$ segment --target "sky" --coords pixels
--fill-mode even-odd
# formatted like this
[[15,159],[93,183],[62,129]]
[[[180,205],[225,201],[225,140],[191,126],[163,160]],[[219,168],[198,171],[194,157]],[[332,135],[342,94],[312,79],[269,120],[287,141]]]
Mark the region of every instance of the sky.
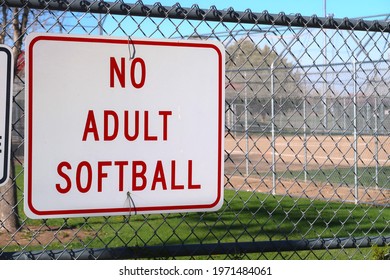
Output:
[[[305,16],[310,16],[315,14],[321,17],[325,15],[324,3],[326,3],[326,14],[334,14],[334,17],[339,18],[345,18],[343,17],[353,18],[386,14],[390,14],[390,0],[266,0],[213,0],[209,1],[199,0],[143,0],[143,3],[147,5],[152,5],[156,2],[160,2],[164,6],[172,6],[179,2],[182,7],[190,7],[194,4],[198,4],[201,8],[206,9],[210,8],[210,6],[215,5],[218,9],[222,10],[226,8],[232,7],[237,11],[245,11],[248,7],[254,12],[260,12],[267,10],[269,13],[276,14],[283,12],[287,14],[294,14],[299,13]],[[126,2],[135,2],[130,0],[126,0]]]

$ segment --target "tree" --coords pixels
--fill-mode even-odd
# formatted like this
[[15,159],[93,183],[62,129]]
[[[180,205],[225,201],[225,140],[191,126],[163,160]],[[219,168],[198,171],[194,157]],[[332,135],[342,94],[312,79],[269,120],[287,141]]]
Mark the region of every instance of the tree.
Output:
[[296,109],[301,106],[302,92],[299,88],[299,84],[301,79],[299,72],[294,70],[293,65],[286,57],[280,57],[276,51],[267,45],[262,47],[257,44],[248,37],[239,40],[226,49],[227,65],[226,63],[228,85],[226,93],[227,99],[236,104],[243,103],[243,93],[245,93],[248,103],[247,109],[254,119],[260,117],[261,121],[265,121],[265,119],[271,115],[271,66],[274,67],[273,73],[274,77],[274,95],[276,106],[276,110],[283,113]]
[[[9,9],[6,5],[2,5],[2,20],[0,36],[0,43],[3,44],[7,42],[12,42],[12,49],[13,51],[15,75],[18,68],[17,64],[18,58],[22,51],[23,39],[26,33],[29,11],[28,7],[21,9],[17,8]],[[17,188],[15,180],[9,180],[7,184],[0,189],[0,231],[16,232],[19,227],[19,222],[17,208],[17,201],[16,192]],[[11,178],[15,178],[15,164],[13,159],[11,156],[11,170],[10,174]],[[12,18],[9,17],[9,11],[12,11]]]
[[[23,54],[23,42],[28,27],[28,32],[40,31],[40,32],[49,30],[54,31],[56,27],[60,33],[72,30],[81,23],[78,21],[74,21],[76,14],[72,13],[67,17],[68,13],[58,12],[46,9],[42,10],[31,10],[26,6],[22,8],[14,8],[8,7],[4,1],[0,1],[1,16],[0,14],[0,44],[6,44],[12,47],[14,62],[14,92],[17,85],[24,88],[24,71],[18,73],[17,71],[25,67],[20,67],[19,63],[24,63],[24,59],[21,59]],[[15,180],[15,158],[11,156],[11,171],[10,177],[14,180],[11,180],[4,186],[0,188],[0,231],[7,231],[11,233],[19,229],[19,223],[17,209],[17,201],[16,192],[17,188]],[[24,97],[19,95],[20,102],[24,102]],[[13,127],[14,131],[18,129],[14,123]],[[88,21],[88,17],[82,16],[83,19]],[[14,95],[14,102],[18,99]],[[11,151],[15,151],[14,146]],[[82,28],[86,28],[85,24]]]

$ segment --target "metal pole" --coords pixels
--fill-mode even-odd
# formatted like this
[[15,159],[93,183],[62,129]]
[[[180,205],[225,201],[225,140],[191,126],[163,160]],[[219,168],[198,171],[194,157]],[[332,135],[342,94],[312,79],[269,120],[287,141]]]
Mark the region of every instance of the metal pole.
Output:
[[274,61],[271,65],[271,139],[272,159],[272,167],[271,165],[272,171],[272,194],[275,195],[276,193],[276,170],[275,166],[276,162],[275,157],[276,150],[275,149],[275,103],[274,82]]
[[232,107],[233,105],[232,120],[232,126],[234,134],[234,137],[237,137],[237,124],[238,120],[237,115],[238,117],[237,111],[238,113],[237,108],[237,104],[234,104],[233,102]]
[[354,80],[353,91],[354,96],[353,99],[354,106],[353,115],[353,125],[354,133],[353,131],[354,139],[353,145],[354,153],[354,190],[355,204],[359,203],[358,202],[358,152],[357,123],[358,125],[357,118],[357,76],[356,63],[357,65],[356,59],[353,59],[353,82]]
[[344,95],[343,100],[343,131],[345,135],[347,131],[346,117],[347,113],[346,109],[347,111],[346,102],[346,98]]
[[326,9],[327,4],[327,0],[324,0],[323,2],[324,16],[325,18],[326,16],[326,15],[327,7]]
[[368,134],[370,133],[371,125],[371,119],[370,117],[372,113],[371,110],[370,105],[367,99],[366,100],[366,114],[365,119],[367,120],[365,126],[366,133]]
[[[327,55],[327,42],[326,38],[327,36],[325,28],[323,31],[324,33],[324,43],[323,41],[324,47],[323,46],[324,52],[324,58],[323,62],[324,66],[323,71],[324,69],[324,76],[323,91],[322,95],[323,105],[323,125],[325,132],[327,129],[327,71],[327,67],[326,65],[328,64]],[[326,7],[326,0],[324,0],[323,4],[324,12],[324,18],[328,17],[327,16]]]
[[379,144],[378,123],[379,118],[378,105],[378,99],[380,96],[378,90],[379,85],[380,87],[380,79],[379,82],[376,78],[379,73],[378,69],[376,67],[374,77],[372,81],[373,85],[373,90],[375,91],[372,96],[374,95],[374,127],[375,147],[374,155],[375,165],[375,188],[378,189],[379,187],[379,153]]
[[307,119],[306,114],[306,94],[304,95],[303,106],[303,116],[304,122],[303,126],[304,140],[304,177],[304,182],[307,182],[307,172],[308,174],[307,165],[307,122],[306,124]]
[[309,239],[291,240],[254,241],[246,242],[224,242],[193,244],[167,244],[150,246],[122,247],[89,248],[60,250],[28,251],[16,252],[3,252],[0,256],[0,260],[89,260],[93,259],[106,260],[116,259],[121,260],[147,258],[176,257],[185,256],[198,256],[207,255],[211,252],[216,255],[241,254],[272,252],[297,251],[306,250],[327,250],[344,248],[372,248],[373,245],[384,246],[390,242],[390,236],[365,236],[363,237],[346,237],[342,238],[338,237]]
[[140,1],[135,4],[124,4],[119,5],[114,1],[104,1],[106,6],[102,6],[101,1],[68,1],[65,5],[63,1],[55,1],[29,0],[28,2],[19,0],[4,0],[7,6],[12,7],[28,7],[32,9],[47,9],[74,12],[85,12],[106,14],[108,12],[114,15],[150,17],[153,18],[162,18],[194,20],[198,20],[214,22],[227,22],[243,24],[251,24],[281,26],[294,26],[308,28],[324,28],[338,30],[342,30],[367,31],[368,25],[371,32],[390,32],[390,25],[385,21],[364,21],[360,18],[356,19],[337,18],[330,22],[324,18],[313,16],[300,16],[300,20],[294,20],[295,17],[283,16],[276,14],[271,14],[265,11],[260,13],[255,13],[244,11],[234,11],[234,13],[229,9],[218,11],[214,8],[206,9],[196,9],[189,7],[180,7],[180,9],[176,9],[177,6],[145,5]]
[[102,19],[102,14],[99,14],[98,17],[99,34],[99,35],[103,35]]
[[374,127],[375,133],[375,154],[374,156],[376,168],[375,166],[375,185],[378,190],[379,187],[379,177],[378,179],[379,173],[379,157],[378,153],[379,151],[378,144],[379,146],[378,131],[378,120],[379,116],[378,111],[378,103],[377,99],[379,94],[377,93],[374,100],[374,107],[375,117],[374,121],[375,121]]
[[[291,40],[286,46],[282,53],[279,54],[274,60],[271,64],[271,97],[271,129],[272,139],[271,143],[272,153],[272,171],[273,183],[272,194],[275,195],[276,193],[276,171],[275,162],[276,164],[275,156],[276,152],[275,141],[276,141],[275,134],[275,99],[274,80],[274,76],[275,64],[279,58],[283,57],[285,51],[290,51],[291,53],[291,46],[294,42],[294,40]],[[298,38],[303,31],[305,29],[301,29],[295,37]]]
[[246,161],[245,165],[246,171],[246,178],[248,178],[249,174],[249,148],[248,129],[248,111],[247,92],[248,85],[247,78],[247,74],[248,73],[244,72],[245,82],[245,88],[244,93],[245,97],[244,97],[245,115],[244,113],[245,121],[245,125],[244,123],[245,129],[245,142],[246,150],[245,149],[246,156],[245,154]]

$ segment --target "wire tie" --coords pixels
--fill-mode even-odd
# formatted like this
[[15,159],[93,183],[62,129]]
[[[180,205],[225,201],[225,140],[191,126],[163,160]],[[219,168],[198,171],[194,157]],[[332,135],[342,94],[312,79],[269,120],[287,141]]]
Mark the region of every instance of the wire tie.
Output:
[[131,195],[130,191],[127,191],[127,198],[129,202],[129,214],[127,220],[128,221],[129,221],[131,216],[131,211],[133,205],[134,212],[134,215],[138,214],[137,213],[136,207],[133,199],[131,196]]
[[[133,41],[132,40],[131,36],[128,36],[128,46],[129,56],[129,60],[130,60],[134,59],[136,52],[135,46]],[[132,52],[131,50],[131,45],[133,50]]]

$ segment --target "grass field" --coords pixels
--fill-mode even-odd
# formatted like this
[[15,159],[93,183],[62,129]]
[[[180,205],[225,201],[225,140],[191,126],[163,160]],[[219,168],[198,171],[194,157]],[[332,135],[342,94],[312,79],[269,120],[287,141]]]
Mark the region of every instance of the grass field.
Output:
[[[9,236],[3,235],[1,239],[10,241],[1,245],[3,251],[38,250],[84,248],[94,248],[132,246],[156,246],[164,244],[183,244],[214,243],[281,240],[294,240],[324,238],[389,235],[390,208],[303,199],[297,199],[287,196],[273,196],[269,194],[242,191],[226,190],[224,207],[219,211],[212,213],[203,213],[136,215],[129,217],[122,216],[39,220],[31,220],[26,218],[22,210],[22,202],[18,206],[23,227],[18,235]],[[327,250],[256,254],[250,254],[249,258],[288,259],[347,259],[350,255],[357,259],[362,259],[371,254],[370,248]],[[18,177],[18,185],[22,188],[22,176]],[[242,258],[249,257],[238,255],[234,258]],[[22,201],[22,195],[19,191],[19,201]]]
[[[353,168],[325,168],[320,170],[307,170],[306,179],[318,182],[327,182],[335,185],[340,184],[344,184],[352,187],[355,183],[355,176]],[[380,188],[390,189],[390,166],[379,167],[378,174],[375,167],[358,168],[358,185],[367,188],[373,188],[377,186]],[[303,171],[292,171],[288,172],[278,173],[278,176],[282,176],[286,178],[293,178],[299,180],[305,180],[305,175]],[[377,175],[377,180],[375,179]]]

